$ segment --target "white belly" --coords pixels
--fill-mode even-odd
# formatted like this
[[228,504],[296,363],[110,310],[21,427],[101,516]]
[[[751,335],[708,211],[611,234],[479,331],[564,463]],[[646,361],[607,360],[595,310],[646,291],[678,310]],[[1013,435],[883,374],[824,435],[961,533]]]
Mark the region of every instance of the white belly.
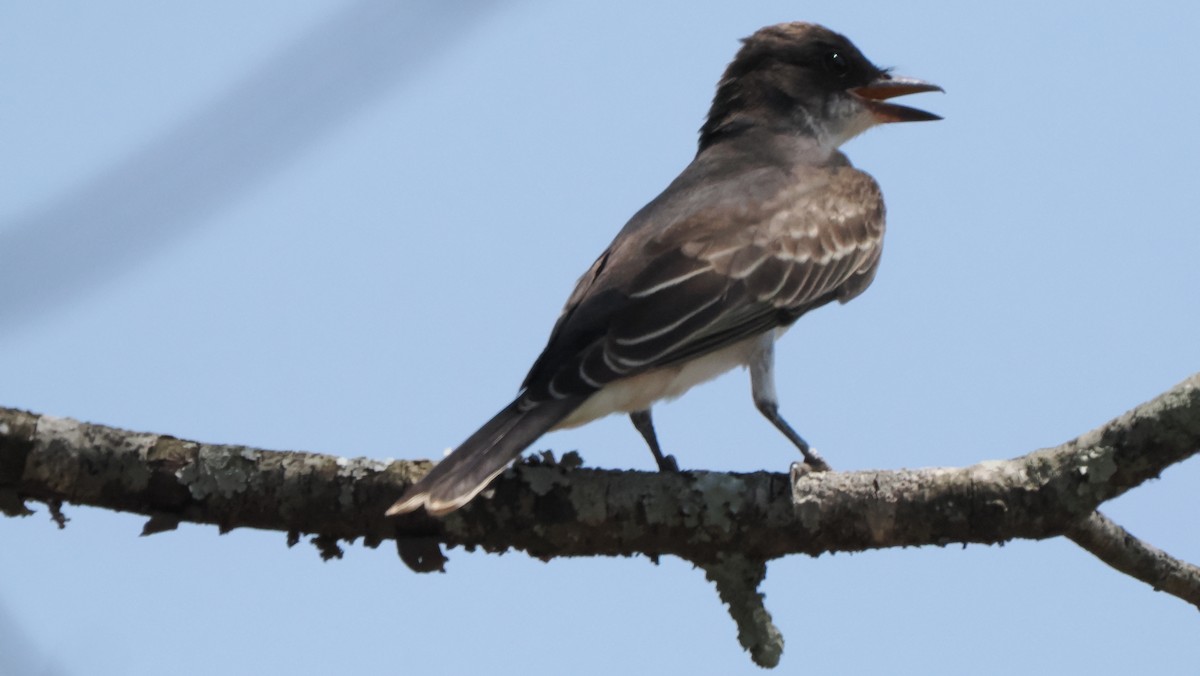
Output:
[[577,409],[552,429],[563,429],[579,426],[614,413],[627,413],[648,409],[655,401],[675,399],[694,386],[710,380],[738,366],[747,366],[761,338],[756,336],[731,345],[702,357],[615,381],[605,386],[590,397]]

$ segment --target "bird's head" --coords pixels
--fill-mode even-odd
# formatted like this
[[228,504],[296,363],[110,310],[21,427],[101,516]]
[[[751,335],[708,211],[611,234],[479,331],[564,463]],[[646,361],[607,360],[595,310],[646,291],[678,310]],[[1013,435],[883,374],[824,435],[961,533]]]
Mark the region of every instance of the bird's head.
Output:
[[895,76],[871,63],[846,37],[815,24],[796,22],[764,27],[746,39],[721,79],[708,118],[701,130],[700,148],[755,127],[777,132],[810,135],[828,153],[874,124],[908,121],[938,120],[940,116],[886,101],[905,94],[942,90],[936,85],[912,78]]

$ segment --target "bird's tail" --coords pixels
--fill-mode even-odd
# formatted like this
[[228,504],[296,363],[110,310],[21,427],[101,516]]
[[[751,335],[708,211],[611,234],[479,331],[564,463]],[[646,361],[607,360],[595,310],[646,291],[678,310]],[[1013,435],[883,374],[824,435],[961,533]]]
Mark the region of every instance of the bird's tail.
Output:
[[498,413],[406,491],[398,501],[387,510],[389,516],[411,512],[423,506],[430,515],[441,515],[454,511],[469,501],[489,484],[491,480],[525,449],[577,407],[580,402],[574,398],[544,401],[522,411],[519,398]]

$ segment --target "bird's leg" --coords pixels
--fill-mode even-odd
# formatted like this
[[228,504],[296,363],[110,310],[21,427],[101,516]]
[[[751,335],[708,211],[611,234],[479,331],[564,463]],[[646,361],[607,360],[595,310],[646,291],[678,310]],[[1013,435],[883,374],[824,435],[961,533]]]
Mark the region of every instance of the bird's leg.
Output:
[[755,352],[750,359],[752,393],[755,405],[762,414],[800,450],[808,466],[815,471],[827,471],[832,469],[820,456],[790,425],[780,414],[774,380],[774,331],[763,335]]
[[827,471],[831,469],[827,462],[801,437],[795,431],[779,413],[777,402],[764,402],[756,399],[756,405],[760,412],[799,449],[808,465],[815,471]]
[[678,464],[673,456],[663,454],[659,445],[653,425],[650,409],[630,413],[630,419],[635,427],[647,443],[661,472],[679,472]]

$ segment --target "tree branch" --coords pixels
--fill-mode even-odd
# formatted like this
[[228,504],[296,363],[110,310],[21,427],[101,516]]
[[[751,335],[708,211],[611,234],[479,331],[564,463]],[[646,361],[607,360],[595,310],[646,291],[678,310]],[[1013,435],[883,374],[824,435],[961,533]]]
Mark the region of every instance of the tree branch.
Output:
[[716,562],[698,564],[705,570],[706,578],[714,583],[722,601],[729,606],[729,611],[738,628],[738,639],[743,648],[749,652],[756,664],[769,668],[777,666],[783,649],[784,640],[763,603],[764,595],[757,590],[766,576],[766,562],[749,558],[737,552],[722,553]]
[[[736,616],[757,618],[739,627],[762,638],[763,656],[774,650],[773,628],[757,594],[731,593],[743,573],[782,555],[952,543],[994,543],[1017,538],[1038,539],[1067,535],[1115,567],[1195,604],[1200,585],[1190,566],[1178,574],[1139,573],[1142,564],[1120,563],[1110,544],[1114,539],[1092,515],[1099,505],[1200,451],[1200,377],[1198,373],[1155,399],[1070,442],[1005,461],[988,461],[967,468],[782,474],[702,472],[660,473],[582,469],[574,453],[555,463],[548,456],[516,465],[495,482],[490,499],[480,499],[440,520],[418,514],[392,519],[382,517],[387,506],[432,464],[426,461],[381,461],[206,444],[0,408],[0,509],[10,515],[27,514],[26,501],[67,502],[148,515],[145,534],[171,529],[180,521],[285,531],[292,543],[308,532],[326,557],[340,556],[339,542],[363,538],[368,547],[397,538],[406,562],[418,569],[440,569],[443,561],[436,543],[495,551],[517,548],[537,557],[674,554],[703,566]],[[1146,560],[1137,547],[1127,547],[1127,561]],[[731,555],[746,565],[728,568]]]
[[1148,584],[1157,591],[1163,591],[1182,599],[1200,608],[1200,567],[1181,561],[1135,537],[1123,528],[1098,511],[1074,524],[1065,535],[1071,540],[1117,570]]

